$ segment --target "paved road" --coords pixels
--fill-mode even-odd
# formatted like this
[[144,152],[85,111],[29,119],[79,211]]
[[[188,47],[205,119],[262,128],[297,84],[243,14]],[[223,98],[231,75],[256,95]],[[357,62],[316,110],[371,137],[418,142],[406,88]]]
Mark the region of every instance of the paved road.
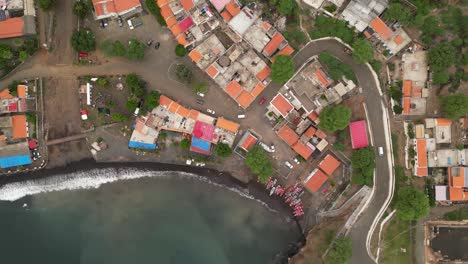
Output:
[[[92,75],[125,74],[129,72],[136,72],[151,85],[154,85],[165,94],[182,101],[187,106],[200,109],[190,89],[167,77],[168,61],[181,60],[174,57],[172,49],[174,45],[173,40],[168,40],[164,46],[169,45],[167,52],[161,52],[150,51],[148,55],[143,62],[132,62],[122,59],[113,59],[101,65],[93,66],[76,66],[70,65],[60,66],[42,63],[47,55],[42,53],[30,59],[6,79],[0,81],[0,87],[5,87],[13,80],[20,80],[33,76],[37,77],[58,76],[65,79],[86,75]],[[381,105],[382,100],[372,74],[367,66],[356,64],[349,55],[343,51],[344,46],[335,40],[322,40],[309,44],[292,58],[298,67],[307,61],[310,57],[318,54],[323,51],[328,51],[347,64],[351,65],[363,90],[368,111],[368,116],[374,136],[373,141],[376,146],[381,146],[385,148],[386,144],[384,135],[383,116]],[[388,160],[383,158],[377,158],[376,165],[375,194],[367,209],[356,223],[350,234],[353,244],[353,255],[351,263],[357,263],[361,264],[372,263],[371,258],[367,255],[366,244],[367,234],[372,223],[389,194],[389,179],[390,175]],[[242,111],[220,88],[212,88],[206,99],[214,102],[212,107],[218,114],[235,120],[236,115]],[[271,128],[266,122],[259,125],[258,118],[265,114],[265,106],[258,105],[258,99],[248,110],[247,118],[241,121],[241,125],[245,127],[253,127],[265,137],[275,137]],[[276,84],[270,84],[260,97],[265,96],[270,100],[277,92],[281,86]],[[76,87],[64,87],[64,89],[76,89]],[[182,61],[189,63],[186,58]]]

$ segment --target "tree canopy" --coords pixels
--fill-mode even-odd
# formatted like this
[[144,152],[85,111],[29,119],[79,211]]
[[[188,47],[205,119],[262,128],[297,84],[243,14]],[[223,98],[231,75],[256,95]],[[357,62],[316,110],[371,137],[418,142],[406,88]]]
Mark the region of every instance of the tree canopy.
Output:
[[90,8],[90,7],[87,1],[76,1],[73,6],[73,13],[78,17],[81,19],[83,19],[89,14]]
[[314,28],[309,34],[312,39],[315,39],[325,37],[333,36],[337,37],[341,39],[346,43],[351,44],[355,36],[355,32],[352,29],[348,28],[347,24],[345,21],[332,18],[322,15],[318,15],[315,20]]
[[362,39],[356,39],[353,43],[352,48],[353,46],[353,51],[352,56],[354,60],[358,63],[363,64],[373,60],[374,54],[373,48],[372,47],[369,41]]
[[268,178],[273,172],[272,165],[270,160],[268,156],[262,148],[258,146],[253,146],[249,151],[246,156],[245,162],[247,166],[253,174],[257,176],[260,181],[264,183],[266,182]]
[[278,3],[278,10],[280,14],[281,15],[286,16],[290,16],[293,12],[294,10],[297,6],[296,2],[293,0],[279,0]]
[[347,64],[343,63],[327,52],[324,52],[320,53],[319,58],[320,62],[324,64],[328,70],[332,79],[337,80],[341,80],[344,75],[348,80],[353,80],[356,85],[357,83],[357,79],[351,67]]
[[227,157],[231,155],[232,153],[232,149],[227,144],[223,143],[218,143],[216,146],[216,152],[218,156],[223,157]]
[[460,93],[452,95],[446,96],[441,97],[440,99],[443,112],[451,119],[456,119],[461,117],[467,113],[468,113],[468,95],[465,95],[461,93]]
[[185,138],[183,139],[182,139],[180,143],[180,147],[185,150],[188,150],[190,147],[191,143],[189,139]]
[[353,182],[360,185],[366,185],[371,186],[373,182],[373,173],[375,166],[375,154],[373,148],[369,147],[365,147],[354,151],[352,155],[351,162],[353,169]]
[[454,47],[448,43],[444,42],[437,44],[434,48],[431,48],[428,55],[429,59],[429,63],[432,69],[436,71],[444,69],[452,65],[455,61],[456,58],[455,51]]
[[427,45],[431,44],[434,37],[436,37],[442,35],[444,30],[443,29],[440,25],[440,22],[437,16],[429,16],[424,19],[424,22],[421,28],[421,29],[423,33],[422,37],[422,41]]
[[351,110],[349,107],[342,105],[336,105],[334,106],[328,106],[323,109],[320,115],[320,121],[319,126],[324,129],[328,131],[333,132],[338,130],[342,130],[348,126],[350,121],[351,115]]
[[119,122],[124,122],[128,121],[128,118],[122,114],[120,113],[114,113],[111,115],[111,119],[114,121]]
[[151,110],[159,106],[160,93],[157,91],[151,91],[148,96],[147,96],[145,101],[147,108]]
[[13,53],[11,47],[8,45],[4,44],[0,44],[0,59],[3,59],[8,60],[12,58],[13,57]]
[[185,56],[187,52],[184,46],[180,44],[178,44],[177,46],[176,44],[175,51],[176,55],[180,57],[184,57]]
[[395,209],[397,209],[397,215],[403,220],[417,220],[425,216],[429,213],[429,200],[427,196],[423,192],[418,190],[413,187],[406,186],[399,189],[398,193],[396,198]]
[[187,66],[183,64],[178,64],[175,69],[175,72],[177,79],[185,83],[191,83],[192,81],[193,75],[191,69]]
[[129,40],[129,42],[127,52],[127,58],[131,60],[141,60],[143,59],[145,54],[146,46],[144,43],[142,43],[135,38],[133,38]]
[[294,63],[289,55],[279,55],[275,57],[275,60],[271,68],[271,78],[274,82],[282,84],[289,80],[293,75],[295,70],[295,66]]
[[39,7],[42,9],[47,11],[52,9],[54,6],[55,8],[56,0],[38,0]]
[[433,83],[436,84],[445,84],[449,82],[449,74],[447,72],[443,71],[435,71],[433,75]]
[[127,100],[126,105],[127,110],[131,113],[133,113],[138,106],[138,100],[134,98],[131,98]]
[[131,73],[126,76],[125,82],[127,86],[130,90],[132,94],[133,94],[137,97],[141,98],[145,93],[145,84],[135,73]]
[[88,29],[82,29],[74,32],[71,39],[72,43],[72,47],[78,52],[90,52],[95,50],[96,48],[96,42],[94,33]]
[[402,24],[409,24],[412,20],[412,14],[409,8],[405,7],[401,4],[397,2],[392,2],[388,8],[384,13],[384,17],[385,19],[396,20],[400,22]]
[[333,241],[333,245],[328,253],[325,258],[327,264],[343,264],[348,263],[348,262],[352,255],[351,239],[348,237],[341,237]]

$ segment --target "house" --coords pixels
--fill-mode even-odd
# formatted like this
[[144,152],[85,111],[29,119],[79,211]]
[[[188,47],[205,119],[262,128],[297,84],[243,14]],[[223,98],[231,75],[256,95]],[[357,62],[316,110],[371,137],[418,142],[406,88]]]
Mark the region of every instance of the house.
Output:
[[406,46],[411,43],[411,39],[405,31],[400,27],[396,28],[396,30],[392,30],[381,18],[375,17],[370,23],[368,28],[364,31],[364,35],[369,38],[373,36],[379,40],[384,48],[388,51],[390,55],[394,55],[401,51]]
[[464,202],[468,201],[468,167],[451,167],[447,169],[448,186],[435,186],[435,197],[436,201],[441,202]]
[[335,157],[330,154],[326,154],[328,155],[319,163],[319,168],[323,171],[329,176],[331,176],[341,164]]
[[5,169],[12,167],[27,165],[32,163],[30,153],[27,140],[19,143],[5,145],[0,147],[0,168]]
[[357,31],[361,32],[365,30],[374,18],[380,16],[383,12],[389,5],[388,0],[351,0],[347,6],[344,9],[340,16],[343,19],[349,23],[349,25],[355,27]]
[[309,191],[314,193],[320,190],[325,183],[327,182],[328,178],[324,172],[317,168],[313,170],[313,171],[309,173],[302,183],[305,188]]
[[417,154],[416,156],[414,170],[414,174],[419,177],[429,176],[428,175],[428,165],[427,144],[427,140],[425,139],[416,139],[416,144],[415,146]]
[[120,16],[128,16],[142,11],[142,7],[139,0],[92,0],[93,5],[94,9],[94,16],[96,20],[99,20],[107,18],[116,18]]
[[349,125],[351,138],[352,146],[353,149],[357,149],[361,148],[366,147],[369,145],[368,139],[366,121],[363,120],[359,121],[351,122]]
[[250,130],[247,130],[241,138],[234,150],[237,154],[243,158],[245,158],[246,153],[249,152],[252,147],[256,145],[259,141],[259,136],[254,133]]
[[19,37],[28,35],[32,35],[36,34],[36,29],[35,18],[36,14],[33,0],[10,0],[6,1],[0,1],[0,39],[7,38]]

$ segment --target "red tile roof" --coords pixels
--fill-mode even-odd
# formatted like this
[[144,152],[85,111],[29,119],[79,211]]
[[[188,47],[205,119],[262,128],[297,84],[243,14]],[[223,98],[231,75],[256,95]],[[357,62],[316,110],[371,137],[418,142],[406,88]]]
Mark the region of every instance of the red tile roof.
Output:
[[324,87],[328,87],[331,83],[327,77],[324,72],[319,69],[318,68],[315,72],[315,74],[317,78]]
[[115,14],[115,13],[120,14],[126,13],[132,9],[142,6],[141,5],[139,0],[92,0],[94,6],[95,12],[97,17],[103,16]]
[[376,17],[375,19],[371,21],[370,26],[374,31],[376,33],[383,39],[386,40],[390,38],[392,36],[393,32],[379,17]]
[[403,38],[399,35],[394,38],[394,42],[398,45],[402,43],[403,42]]
[[194,50],[193,50],[189,53],[189,57],[191,58],[193,62],[197,63],[201,60],[202,56],[195,48]]
[[227,93],[234,99],[235,99],[239,96],[242,91],[243,90],[241,86],[237,81],[234,80],[230,82],[225,88],[226,93]]
[[409,97],[404,97],[403,100],[403,114],[409,114],[410,112],[411,102],[411,98]]
[[181,5],[183,6],[184,10],[188,11],[192,9],[194,6],[194,4],[192,0],[180,0]]
[[206,73],[213,79],[217,76],[219,72],[215,66],[214,65],[210,65],[206,70]]
[[277,55],[290,55],[295,52],[294,51],[294,50],[288,43],[284,48],[277,53]]
[[163,106],[169,107],[169,106],[173,101],[173,100],[164,95],[161,95],[159,100],[159,104]]
[[423,168],[427,168],[428,163],[427,154],[426,139],[417,139],[417,157],[418,167]]
[[230,131],[234,133],[237,133],[239,129],[240,125],[239,124],[220,117],[220,118],[217,119],[216,126],[223,129]]
[[220,13],[223,18],[226,22],[228,22],[233,18],[231,14],[226,10],[224,10]]
[[305,144],[300,141],[297,141],[292,147],[295,152],[297,153],[306,160],[312,155],[313,151],[311,148],[310,148]]
[[261,81],[265,80],[265,79],[270,75],[271,71],[270,67],[266,66],[261,71],[256,74],[257,79]]
[[310,126],[305,132],[304,134],[310,139],[311,138],[314,136],[317,130],[317,129],[312,126]]
[[257,141],[257,138],[250,134],[248,134],[245,138],[241,145],[242,148],[247,151],[250,150],[251,147],[254,146]]
[[232,16],[233,17],[237,15],[241,10],[237,4],[234,0],[231,0],[225,7],[225,8]]
[[366,120],[363,120],[359,121],[351,122],[349,126],[350,128],[350,132],[352,144],[352,148],[355,149],[366,147],[369,145],[368,140],[366,124]]
[[327,137],[326,133],[322,130],[321,129],[317,129],[316,134],[315,132],[315,136],[321,139],[323,139]]
[[285,125],[277,132],[277,133],[279,137],[285,141],[289,146],[292,146],[298,141],[299,137],[289,126]]
[[309,119],[313,121],[316,121],[318,118],[320,116],[316,113],[318,112],[312,111],[308,116]]
[[328,179],[326,175],[321,170],[317,169],[316,169],[310,173],[303,182],[304,185],[309,191],[314,192],[318,191]]
[[244,108],[244,109],[248,107],[252,102],[255,98],[252,95],[245,91],[242,91],[242,92],[236,100],[240,106]]
[[255,88],[252,90],[251,95],[254,97],[256,97],[260,95],[262,91],[266,88],[261,82],[258,82]]
[[275,34],[270,41],[264,48],[263,51],[265,55],[269,57],[269,56],[273,55],[280,45],[285,39],[281,33],[277,32]]
[[412,81],[410,80],[404,80],[403,85],[403,96],[406,97],[411,97],[412,85]]
[[26,116],[24,115],[14,115],[16,116],[12,116],[12,122],[13,134],[13,138],[16,139],[27,138],[28,134],[27,133]]
[[9,38],[23,36],[24,22],[23,18],[21,17],[14,17],[16,18],[11,18],[0,22],[0,39],[7,38]]
[[293,108],[293,106],[284,98],[282,94],[277,94],[273,100],[271,102],[272,105],[280,112],[282,116],[286,116]]
[[319,166],[320,168],[320,169],[324,171],[327,175],[331,176],[333,173],[341,164],[335,157],[329,154],[320,162]]

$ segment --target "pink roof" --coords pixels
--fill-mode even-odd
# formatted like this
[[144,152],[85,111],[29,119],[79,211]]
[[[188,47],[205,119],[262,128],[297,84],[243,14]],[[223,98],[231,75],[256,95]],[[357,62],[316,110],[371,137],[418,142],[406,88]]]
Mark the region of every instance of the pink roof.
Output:
[[197,121],[195,124],[193,131],[193,135],[196,137],[200,138],[207,141],[212,141],[214,138],[215,137],[214,132],[215,128],[214,126],[203,122]]
[[229,0],[210,0],[210,1],[217,10],[218,12],[222,11],[222,9],[231,1]]
[[16,112],[17,110],[17,103],[15,102],[13,102],[9,104],[8,107],[9,112]]
[[180,29],[181,29],[182,32],[186,32],[193,24],[194,26],[194,23],[191,17],[189,16],[188,16],[178,24]]
[[349,126],[350,127],[350,131],[352,143],[352,148],[355,149],[366,147],[369,145],[368,140],[366,126],[366,121],[364,120],[360,120],[362,121],[351,122]]

